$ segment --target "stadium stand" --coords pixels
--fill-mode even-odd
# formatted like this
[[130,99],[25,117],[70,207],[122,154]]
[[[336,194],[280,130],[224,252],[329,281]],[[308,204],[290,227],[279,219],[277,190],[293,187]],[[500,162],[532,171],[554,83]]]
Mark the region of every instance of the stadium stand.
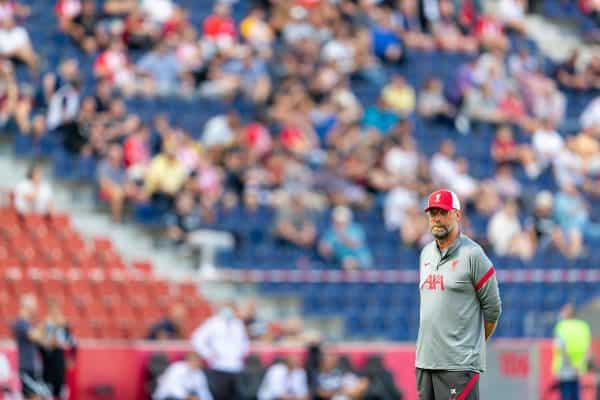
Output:
[[[332,204],[350,203],[355,223],[363,228],[375,270],[413,270],[417,264],[419,246],[428,236],[418,231],[410,242],[400,224],[390,229],[386,208],[394,190],[408,215],[433,185],[463,184],[466,206],[465,230],[492,249],[487,229],[501,203],[510,198],[518,201],[517,216],[500,216],[506,224],[516,225],[523,251],[512,254],[490,254],[500,270],[592,270],[599,264],[597,224],[600,219],[597,175],[546,160],[543,149],[536,148],[535,135],[550,135],[560,143],[557,160],[570,139],[586,140],[584,113],[593,114],[598,100],[598,81],[583,88],[557,86],[555,70],[561,67],[548,60],[524,34],[500,27],[498,36],[489,40],[479,30],[498,26],[493,17],[474,15],[464,37],[481,41],[481,50],[432,48],[433,36],[424,34],[411,48],[409,38],[386,29],[406,16],[395,7],[386,20],[389,2],[374,2],[346,17],[355,22],[322,41],[344,47],[345,28],[370,36],[374,43],[361,68],[333,72],[340,86],[308,88],[297,59],[284,48],[294,46],[293,35],[317,35],[311,24],[323,24],[310,9],[279,5],[284,21],[275,29],[250,11],[252,2],[241,1],[215,8],[213,2],[177,1],[189,13],[183,17],[174,11],[171,21],[151,21],[167,32],[174,32],[172,46],[183,52],[187,27],[199,28],[202,44],[187,50],[207,51],[190,70],[200,84],[191,90],[186,79],[170,76],[178,90],[161,91],[160,82],[148,85],[147,76],[157,72],[151,69],[136,78],[133,65],[143,69],[152,32],[133,39],[130,30],[111,36],[106,30],[123,28],[114,20],[134,24],[134,18],[107,17],[96,25],[95,39],[106,51],[86,53],[59,25],[48,0],[31,3],[31,16],[21,20],[41,60],[43,77],[65,82],[74,73],[82,90],[60,94],[82,100],[75,121],[86,128],[84,138],[65,140],[73,121],[59,121],[63,128],[36,131],[35,116],[49,112],[51,98],[37,81],[29,113],[31,128],[15,115],[12,128],[14,153],[23,158],[50,158],[56,179],[98,186],[98,170],[108,151],[104,133],[123,145],[127,167],[135,156],[148,168],[169,161],[170,141],[177,142],[176,157],[197,167],[191,176],[158,193],[118,164],[114,185],[136,184],[116,195],[132,207],[131,218],[141,225],[160,228],[179,227],[187,212],[178,210],[179,190],[182,186],[200,196],[199,211],[189,228],[227,230],[236,235],[235,251],[219,253],[218,264],[236,270],[340,270],[339,262],[325,257],[312,247],[286,243],[272,234],[280,213],[287,213],[284,197],[298,190],[328,194],[307,212],[321,238],[330,225]],[[396,341],[416,338],[416,294],[408,281],[398,286],[384,283],[265,283],[261,286],[267,294],[290,291],[303,298],[303,311],[309,315],[344,314],[348,333],[359,338],[383,335]],[[509,337],[550,335],[553,320],[547,318],[527,329],[527,315],[550,313],[568,299],[580,304],[598,293],[597,275],[587,274],[569,283],[534,276],[523,283],[503,283],[502,290],[511,294],[498,334]],[[5,253],[4,263],[64,269],[61,255],[75,249],[80,238],[73,232],[62,247],[38,218],[23,219],[23,229],[45,244],[41,250],[18,232],[4,232],[21,251]],[[589,208],[573,237],[545,243],[545,232],[535,232],[539,241],[529,238],[536,229],[535,200],[541,191],[548,191],[567,208]],[[445,99],[455,111],[450,118],[428,118],[410,100],[433,77],[441,82]],[[211,70],[240,77],[240,59],[249,62],[257,80],[268,76],[270,99],[248,96],[242,84],[230,89],[227,80],[212,79]],[[525,149],[508,162],[508,177],[499,173],[499,162],[491,157],[499,124],[510,125],[515,139],[508,145]],[[105,241],[95,241],[91,251],[70,261],[83,271],[104,263],[122,269],[122,262]],[[502,93],[490,110],[470,110],[467,105],[487,96],[478,84],[489,77]],[[412,168],[419,179],[409,182],[382,183],[376,176],[362,176],[373,171],[391,175],[394,168]],[[447,156],[457,179],[436,178],[434,160],[444,158],[444,142],[450,138],[454,147]],[[589,20],[573,2],[543,1],[542,11],[552,17],[566,14],[559,4],[569,3],[568,15]],[[297,48],[317,66],[310,71],[326,81],[327,63],[308,49]],[[22,100],[28,96],[26,85],[33,82],[25,67],[18,64],[14,71]],[[276,113],[289,113],[290,101],[297,101],[306,118],[291,124]],[[574,194],[564,191],[564,173],[573,173],[580,189]],[[265,37],[253,38],[243,24],[267,25]],[[376,47],[380,42],[401,45],[401,57]],[[351,135],[375,131],[375,143],[372,147]],[[69,1],[59,1],[56,10],[61,21],[75,18],[62,8]],[[114,201],[114,192],[98,190],[98,202]],[[458,15],[469,10],[452,10],[448,23],[458,30]],[[557,99],[557,109],[536,102],[544,96]],[[113,90],[122,94],[123,103],[101,93]],[[106,60],[112,58],[118,71],[104,71]],[[364,313],[364,301],[355,297],[356,292],[365,297],[372,312]],[[227,51],[231,44],[246,44],[235,54]],[[410,155],[416,155],[422,168],[408,164]],[[89,119],[105,121],[97,133]],[[551,223],[567,229],[568,223],[555,217]],[[545,118],[552,122],[547,132],[538,123]],[[581,237],[585,244],[577,248],[566,248]],[[339,99],[325,94],[335,88],[340,90]],[[97,109],[88,110],[87,99],[95,99]],[[210,151],[187,152],[199,144]],[[593,62],[588,77],[598,76]],[[574,140],[569,157],[579,152]],[[24,272],[21,279],[30,283],[30,272]],[[402,77],[393,85],[387,85],[393,76]],[[126,52],[119,38],[128,37]],[[503,92],[517,91],[516,100]],[[217,144],[229,135],[232,143]],[[394,166],[393,150],[401,155]],[[136,136],[144,126],[150,133]],[[117,72],[129,77],[119,82]],[[127,155],[128,141],[135,151]],[[469,99],[468,91],[482,97]],[[363,117],[352,115],[355,106]],[[217,136],[210,139],[211,125]],[[134,80],[140,87],[127,87]]]

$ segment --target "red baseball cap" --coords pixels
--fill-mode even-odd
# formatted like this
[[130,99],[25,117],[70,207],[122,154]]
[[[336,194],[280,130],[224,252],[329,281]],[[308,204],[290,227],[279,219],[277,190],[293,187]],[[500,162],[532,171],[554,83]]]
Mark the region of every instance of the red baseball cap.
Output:
[[460,202],[457,195],[453,192],[449,190],[445,189],[440,189],[430,194],[428,198],[428,203],[425,212],[429,211],[432,208],[439,208],[447,211],[454,210],[461,210]]

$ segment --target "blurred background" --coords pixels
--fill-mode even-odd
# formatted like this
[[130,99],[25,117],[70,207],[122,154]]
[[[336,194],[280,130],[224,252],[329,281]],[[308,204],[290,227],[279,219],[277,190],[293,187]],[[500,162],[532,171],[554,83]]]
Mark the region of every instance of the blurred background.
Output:
[[[464,206],[463,231],[483,245],[498,272],[504,311],[490,347],[489,370],[481,382],[484,398],[559,399],[566,383],[577,382],[583,399],[596,399],[600,350],[600,327],[600,1],[585,0],[0,0],[0,337],[5,339],[0,367],[4,388],[15,396],[25,368],[44,387],[36,398],[95,399],[149,399],[169,362],[174,361],[206,378],[215,399],[279,398],[283,371],[299,371],[297,398],[416,399],[413,348],[418,329],[418,254],[431,238],[422,208],[428,193],[443,186],[457,192]],[[586,322],[575,329],[564,329],[564,321]],[[205,399],[201,393],[180,398]],[[169,398],[155,391],[155,400]]]

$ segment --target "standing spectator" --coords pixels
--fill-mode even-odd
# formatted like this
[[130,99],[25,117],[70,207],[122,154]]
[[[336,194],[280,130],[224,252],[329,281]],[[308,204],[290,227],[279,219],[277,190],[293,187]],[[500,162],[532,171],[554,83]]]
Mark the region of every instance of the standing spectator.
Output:
[[554,328],[554,352],[553,356],[552,369],[558,382],[558,386],[560,391],[562,400],[578,400],[580,396],[579,378],[587,372],[590,357],[591,337],[591,332],[588,323],[580,319],[575,318],[575,310],[573,304],[567,304],[562,309],[560,315],[560,320]]
[[13,331],[17,345],[19,364],[19,374],[23,396],[25,399],[34,400],[41,400],[47,396],[52,396],[47,386],[43,381],[43,366],[41,363],[41,354],[40,349],[45,345],[44,338],[43,325],[39,324],[36,319],[37,315],[37,299],[31,294],[26,294],[21,297],[19,319],[14,323]]
[[300,358],[295,355],[287,355],[284,359],[273,364],[267,371],[258,393],[258,400],[309,400],[309,395],[306,372],[302,366]]
[[366,242],[365,234],[362,227],[352,222],[352,213],[350,209],[344,206],[338,206],[333,210],[332,217],[333,224],[326,232],[319,245],[319,250],[322,255],[327,258],[331,258],[340,263],[345,270],[354,270],[360,268],[369,268],[372,264],[372,257]]
[[196,354],[191,352],[186,355],[184,360],[178,361],[171,364],[158,379],[157,387],[152,396],[152,400],[213,400],[209,389],[206,376],[202,369],[202,359]]
[[53,212],[52,191],[51,187],[47,182],[42,180],[42,170],[40,165],[33,165],[28,170],[26,179],[17,184],[15,191],[15,205],[17,212],[24,214],[28,213],[49,214]]
[[276,219],[275,233],[278,238],[285,242],[288,242],[297,246],[306,248],[310,248],[314,243],[317,233],[315,225],[311,218],[310,211],[306,208],[304,196],[300,193],[290,193],[279,208]]
[[109,201],[113,220],[114,222],[121,222],[123,209],[126,199],[135,197],[137,189],[133,184],[129,182],[124,166],[123,161],[122,148],[118,145],[114,144],[109,147],[107,156],[99,165],[97,174],[100,193],[100,197]]
[[48,314],[44,329],[44,338],[45,346],[42,352],[44,381],[48,385],[54,397],[58,399],[64,396],[65,375],[68,361],[67,353],[73,350],[75,346],[75,341],[66,322],[65,318],[56,302],[52,301],[48,303]]
[[244,366],[244,358],[247,354],[249,349],[249,342],[244,324],[237,316],[232,303],[228,303],[215,315],[204,322],[192,335],[191,342],[195,351],[204,358],[208,365],[207,377],[212,397],[216,400],[228,400],[236,398],[238,391],[237,383],[238,377]]
[[165,316],[151,326],[147,338],[149,340],[156,340],[160,341],[167,340],[177,340],[182,339],[182,330],[181,326],[185,319],[187,313],[185,307],[179,303],[175,303],[170,308],[169,314]]

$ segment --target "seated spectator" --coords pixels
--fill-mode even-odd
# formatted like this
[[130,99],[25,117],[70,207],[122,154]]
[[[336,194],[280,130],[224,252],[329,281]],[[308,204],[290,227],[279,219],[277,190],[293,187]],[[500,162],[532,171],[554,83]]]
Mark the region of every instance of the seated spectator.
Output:
[[[502,23],[493,13],[480,16],[477,20],[474,32],[475,36],[479,42],[480,45],[484,48],[492,50],[499,50],[503,51],[507,49],[509,45],[509,41],[504,32],[504,28]],[[517,23],[515,26],[519,26]]]
[[186,309],[182,304],[176,303],[170,307],[169,313],[152,325],[149,329],[147,337],[148,340],[164,341],[165,340],[176,340],[183,339],[182,330],[182,324],[186,317]]
[[[591,163],[591,159],[586,158],[585,155],[590,150],[594,151],[599,149],[593,149],[594,145],[598,148],[598,144],[593,138],[588,144],[586,139],[582,144],[581,150],[584,150],[583,154],[579,152],[579,144],[576,136],[571,136],[566,138],[566,144],[552,161],[553,171],[556,180],[560,187],[564,183],[570,183],[579,187],[586,181],[586,172],[590,171]],[[597,156],[595,153],[592,157]]]
[[588,104],[582,113],[579,118],[582,128],[586,131],[596,136],[600,135],[600,96],[598,96]]
[[544,169],[550,164],[552,160],[556,158],[564,147],[564,140],[560,134],[555,130],[555,126],[550,119],[544,119],[534,133],[532,139],[532,147],[537,159],[537,161],[541,168]]
[[372,258],[369,250],[367,246],[364,230],[358,225],[352,222],[352,213],[349,208],[342,206],[338,206],[333,210],[332,217],[333,224],[325,233],[320,243],[319,248],[320,253],[326,258],[332,258],[341,264],[345,270],[355,270],[359,268],[369,268],[372,264]]
[[[265,61],[246,46],[239,47],[235,58],[230,59],[222,65],[221,73],[224,80],[236,84],[231,88],[241,93],[247,98],[255,103],[264,103],[269,95],[271,90],[271,81]],[[230,95],[226,93],[226,98]]]
[[142,126],[125,139],[123,147],[124,161],[128,177],[134,181],[142,181],[146,170],[151,160],[151,154],[150,131],[146,126]]
[[393,29],[390,12],[376,9],[374,14],[375,20],[370,30],[371,36],[371,45],[373,54],[382,60],[392,62],[396,62],[400,61],[404,53],[403,44],[399,36]]
[[400,0],[399,12],[394,14],[400,35],[401,38],[408,48],[430,51],[436,47],[432,37],[424,32],[422,28],[419,16],[419,3],[415,0]]
[[77,43],[86,53],[91,54],[95,53],[98,49],[99,45],[96,35],[96,31],[99,23],[102,17],[101,12],[97,9],[95,0],[83,0],[81,6],[81,11],[70,21],[66,19],[62,22],[65,24],[64,29]]
[[33,213],[46,215],[53,213],[54,209],[53,202],[53,195],[51,187],[47,182],[43,180],[42,174],[43,174],[41,166],[37,165],[33,165],[28,170],[26,179],[18,183],[15,189],[15,207],[18,213],[22,214]]
[[208,148],[215,146],[227,146],[232,144],[237,134],[237,131],[240,127],[240,120],[239,115],[233,111],[229,113],[221,115],[216,115],[207,121],[204,127],[201,140],[202,144]]
[[434,183],[440,186],[447,186],[458,174],[456,167],[455,156],[455,146],[452,140],[446,139],[441,143],[439,151],[432,156],[430,166],[431,177]]
[[406,210],[404,223],[400,229],[400,234],[401,240],[404,245],[419,249],[427,243],[432,240],[429,231],[428,225],[426,220],[422,215],[422,210],[417,206],[412,206]]
[[334,400],[339,398],[346,399],[362,398],[368,387],[369,382],[367,378],[360,377],[351,371],[343,371],[339,366],[339,356],[330,352],[325,352],[320,362],[318,374],[316,380],[316,399],[323,400]]
[[308,248],[312,247],[315,241],[317,232],[315,225],[311,218],[310,211],[306,208],[303,193],[289,193],[284,203],[279,207],[276,219],[275,233],[278,238],[285,242],[293,244],[300,247]]
[[146,95],[166,95],[179,92],[178,86],[180,82],[179,75],[181,69],[174,52],[165,41],[160,41],[153,50],[142,57],[138,62],[136,67],[142,81],[143,88],[142,89]]
[[521,195],[522,189],[521,183],[513,176],[512,170],[509,165],[503,165],[498,167],[494,179],[494,184],[497,192],[501,198],[515,200],[519,199]]
[[181,245],[187,242],[188,235],[201,228],[203,222],[201,216],[198,211],[198,207],[192,194],[188,192],[182,192],[177,198],[175,204],[175,209],[173,213],[169,215],[167,225],[167,235],[176,245]]
[[240,22],[240,33],[242,37],[256,49],[260,51],[268,51],[275,37],[272,27],[269,24],[266,19],[266,15],[265,10],[259,7],[257,7],[252,9],[244,19]]
[[425,82],[419,95],[418,106],[418,112],[422,117],[429,118],[443,117],[448,119],[453,118],[456,112],[455,108],[445,97],[443,91],[443,82],[439,79],[430,79]]
[[13,58],[24,63],[28,66],[33,73],[37,74],[39,67],[38,57],[31,44],[29,36],[26,30],[22,26],[18,26],[12,17],[9,17],[0,19],[0,57]]
[[548,79],[542,79],[539,84],[535,83],[533,84],[538,86],[533,88],[531,98],[531,105],[530,105],[532,116],[539,120],[547,120],[551,122],[553,126],[558,126],[562,122],[566,112],[566,98],[564,94],[559,91],[554,80]]
[[373,105],[366,108],[361,123],[363,128],[374,128],[384,135],[388,134],[393,127],[398,123],[399,119],[397,114],[388,110],[385,105],[383,99],[380,99],[376,105]]
[[126,52],[124,43],[119,40],[113,40],[107,49],[98,55],[94,62],[93,69],[94,75],[100,80],[104,80],[109,83],[112,88],[122,91],[124,95],[128,96],[134,94],[137,89],[137,84],[135,80],[135,75],[133,67],[129,60]]
[[504,23],[506,27],[519,33],[525,33],[525,28],[524,21],[527,8],[527,0],[500,0],[498,3],[498,8],[496,14],[500,20]]
[[581,71],[581,53],[579,48],[575,48],[568,59],[561,64],[559,64],[555,73],[556,77],[561,85],[568,88],[583,90],[587,89],[589,84],[585,71]]
[[405,118],[414,112],[415,105],[415,94],[414,90],[401,75],[393,75],[390,83],[383,88],[381,96],[383,101],[387,108],[393,111],[401,117]]
[[417,205],[418,203],[418,199],[415,192],[405,187],[399,185],[391,190],[386,196],[384,208],[384,213],[385,227],[389,230],[394,230],[401,229],[406,223],[406,216],[407,210]]
[[299,356],[293,355],[288,355],[283,359],[278,361],[268,368],[259,390],[258,395],[258,400],[279,400],[283,399],[296,400],[309,400],[309,393],[306,373],[303,367]]
[[488,217],[490,216],[500,208],[502,203],[500,197],[497,192],[494,183],[491,181],[488,180],[481,182],[477,196],[475,198],[475,208],[480,215]]
[[199,355],[193,352],[186,353],[185,360],[175,362],[170,365],[158,379],[156,391],[152,394],[152,400],[171,400],[175,399],[190,400],[213,400],[207,379],[202,369],[202,360]]
[[120,222],[122,219],[123,208],[126,200],[135,198],[137,194],[137,188],[129,180],[124,166],[122,148],[118,145],[111,145],[108,150],[107,157],[101,161],[98,167],[97,176],[100,194],[101,199],[109,200],[113,221]]
[[19,88],[16,80],[12,63],[8,60],[0,60],[0,98],[4,99],[0,103],[0,128],[5,129],[8,124],[15,118],[17,106],[19,99]]
[[479,88],[473,87],[467,91],[465,101],[462,107],[462,113],[468,118],[475,121],[479,121],[491,123],[500,123],[505,122],[505,115],[499,108],[499,101],[495,98],[491,85],[486,82]]
[[498,164],[518,164],[520,161],[520,147],[514,139],[513,130],[508,126],[503,124],[496,132],[496,136],[492,144],[491,151],[492,159]]
[[440,0],[439,5],[439,18],[433,23],[432,32],[439,48],[443,51],[472,53],[476,51],[478,46],[477,40],[470,36],[462,34],[456,21],[455,16],[455,10],[453,2],[449,0]]
[[556,222],[553,215],[553,205],[554,199],[552,193],[548,191],[541,191],[536,195],[534,212],[527,223],[529,233],[535,247],[543,251],[552,246],[559,250],[564,255],[571,258],[577,257],[581,251],[581,244],[574,238],[570,238],[559,226]]
[[147,199],[151,197],[155,200],[161,203],[163,207],[170,208],[174,203],[175,196],[183,184],[187,176],[185,169],[181,163],[176,159],[176,147],[174,142],[167,142],[163,148],[163,152],[155,156],[150,163],[146,172],[144,184],[143,198]]
[[221,49],[229,49],[235,44],[237,32],[235,20],[230,16],[231,12],[230,5],[226,2],[217,2],[214,7],[213,13],[206,18],[203,23],[203,30],[204,38]]
[[456,192],[458,196],[466,202],[470,202],[476,194],[478,183],[469,173],[469,168],[468,161],[464,158],[459,158],[455,164],[455,172],[456,174],[452,180],[446,185],[452,190]]
[[517,256],[523,259],[528,260],[533,256],[535,249],[528,235],[523,232],[521,225],[518,219],[518,205],[513,201],[508,201],[503,208],[494,214],[488,225],[487,234],[488,240],[492,246],[496,254],[503,256],[508,255]]
[[[580,250],[582,245],[584,239],[593,239],[597,240],[600,236],[600,225],[594,223],[590,220],[589,209],[589,205],[573,184],[567,182],[563,184],[559,193],[556,195],[554,203],[554,215],[557,222],[567,235],[569,240],[573,241],[575,249]],[[575,252],[580,255],[580,251]]]

